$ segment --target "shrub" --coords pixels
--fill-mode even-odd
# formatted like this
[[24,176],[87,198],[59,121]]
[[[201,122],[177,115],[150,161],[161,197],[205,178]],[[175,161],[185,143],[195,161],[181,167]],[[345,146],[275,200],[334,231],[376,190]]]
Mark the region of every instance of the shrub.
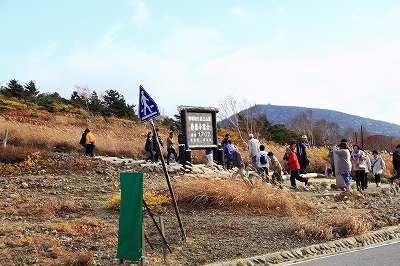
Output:
[[329,240],[336,237],[344,237],[352,235],[361,234],[371,230],[372,225],[365,215],[350,212],[348,213],[319,213],[314,215],[293,217],[291,222],[293,230],[300,238],[307,239],[320,238],[318,239]]
[[225,208],[237,212],[249,213],[283,215],[293,215],[299,212],[306,213],[311,208],[306,203],[297,198],[295,194],[270,186],[263,184],[257,184],[251,187],[242,182],[234,182],[231,180],[188,180],[180,182],[175,185],[176,198],[179,203],[183,204],[187,204],[193,207]]
[[0,162],[7,163],[16,163],[21,162],[27,159],[29,155],[30,155],[36,151],[38,151],[37,150],[30,147],[20,147],[9,145],[5,147],[4,146],[0,146]]
[[[161,195],[156,195],[153,193],[149,192],[145,192],[143,196],[143,198],[150,210],[153,210],[158,208],[166,204],[171,202],[171,198],[169,196]],[[106,205],[109,208],[119,211],[120,209],[121,198],[121,194],[118,194],[107,200]],[[142,210],[145,210],[144,206]]]
[[10,175],[14,175],[24,173],[36,174],[39,172],[40,168],[39,162],[40,156],[40,152],[35,152],[31,154],[27,156],[27,157],[24,161],[16,163],[4,163],[0,162],[0,174],[6,175],[6,174]]

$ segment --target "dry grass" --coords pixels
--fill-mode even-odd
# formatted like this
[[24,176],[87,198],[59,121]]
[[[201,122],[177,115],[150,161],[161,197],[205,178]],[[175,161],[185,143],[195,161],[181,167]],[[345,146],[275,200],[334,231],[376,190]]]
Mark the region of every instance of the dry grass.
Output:
[[9,145],[5,147],[4,146],[0,146],[0,162],[7,163],[16,163],[24,161],[31,154],[37,151],[38,150],[30,147],[20,147]]
[[[90,128],[95,135],[97,141],[95,151],[96,154],[100,154],[114,156],[124,156],[136,158],[142,158],[145,156],[144,145],[147,132],[151,130],[150,126],[146,123],[142,123],[122,120],[115,120],[108,122],[101,118],[94,117],[88,122],[81,118],[77,117],[73,118],[69,117],[55,116],[47,121],[40,120],[36,121],[31,119],[27,121],[18,121],[17,119],[0,117],[0,132],[4,132],[7,128],[9,131],[7,145],[30,147],[38,149],[57,151],[76,151],[83,152],[83,148],[79,145],[79,141],[85,128]],[[162,136],[167,137],[167,130],[160,127]]]
[[273,187],[263,184],[257,184],[251,187],[242,182],[234,182],[231,180],[188,180],[180,182],[175,185],[176,199],[181,204],[187,204],[199,208],[203,207],[220,208],[228,209],[236,212],[253,213],[265,215],[268,214],[289,216],[298,213],[306,213],[310,210],[310,206],[298,198],[295,194]]
[[317,238],[327,240],[339,237],[343,237],[360,234],[370,231],[372,227],[372,223],[368,220],[366,216],[355,212],[341,213],[320,213],[308,216],[297,216],[292,218],[292,228],[299,237],[304,238],[311,238],[309,239]]

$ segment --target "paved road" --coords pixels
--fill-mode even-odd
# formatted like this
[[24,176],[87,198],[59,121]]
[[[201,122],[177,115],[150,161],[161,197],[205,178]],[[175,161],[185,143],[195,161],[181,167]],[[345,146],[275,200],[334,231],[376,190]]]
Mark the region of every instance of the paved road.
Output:
[[400,265],[400,241],[384,244],[350,252],[337,254],[331,256],[319,258],[302,262],[293,263],[287,265],[316,266],[339,266],[337,265],[346,266],[357,266],[355,265],[370,266],[376,265],[383,266],[387,266]]

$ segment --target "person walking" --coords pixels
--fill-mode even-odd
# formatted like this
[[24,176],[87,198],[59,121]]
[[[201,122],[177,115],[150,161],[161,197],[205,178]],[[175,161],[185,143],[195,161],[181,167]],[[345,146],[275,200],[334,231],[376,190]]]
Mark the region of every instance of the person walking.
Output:
[[364,155],[366,155],[365,158],[364,162],[365,166],[364,179],[365,185],[365,189],[369,188],[368,187],[368,178],[369,172],[371,169],[371,163],[369,158],[367,154]]
[[249,134],[248,146],[247,144],[249,158],[251,163],[259,174],[260,174],[260,170],[258,165],[257,162],[257,154],[259,153],[260,149],[259,150],[260,144],[260,143],[258,139],[254,138],[254,136],[253,134]]
[[282,181],[282,176],[281,171],[282,173],[282,167],[279,161],[275,155],[274,156],[273,152],[268,152],[267,154],[270,159],[269,170],[273,172],[272,175],[272,183],[274,184],[278,182],[279,183],[283,182]]
[[93,151],[96,143],[96,139],[93,133],[88,129],[86,129],[85,132],[87,133],[86,136],[86,155],[91,156],[93,156]]
[[[162,154],[161,149],[162,146],[163,148],[163,143],[160,135],[158,134],[159,130],[157,127],[155,130],[156,134],[152,136],[154,154],[154,161],[157,162],[158,162],[158,159],[161,158]],[[161,145],[161,148],[160,146]]]
[[232,163],[233,154],[232,154],[230,150],[233,145],[232,146],[231,140],[228,140],[224,147],[224,153],[226,160],[226,169],[229,170],[233,168]]
[[228,143],[230,136],[230,134],[226,133],[222,141],[221,142],[221,148],[224,152],[223,153],[223,165],[225,169],[228,169],[227,164],[227,159],[225,155],[225,147]]
[[365,157],[366,159],[365,153],[361,150],[357,144],[356,143],[353,147],[353,151],[351,153],[351,159],[355,175],[357,188],[358,191],[362,191],[366,189],[367,187],[367,183],[365,177],[365,167],[366,169],[365,161]]
[[149,160],[151,160],[151,163],[154,163],[154,151],[153,146],[152,133],[150,132],[148,132],[145,147],[145,151],[149,152],[149,156],[146,158],[144,162],[146,163]]
[[384,161],[380,155],[379,154],[377,150],[373,150],[372,153],[372,154],[369,159],[370,161],[372,174],[374,175],[375,183],[376,183],[376,187],[379,188],[381,187],[381,175],[383,171],[386,167],[386,165]]
[[232,175],[232,179],[235,180],[237,175],[240,175],[245,182],[251,186],[252,186],[252,184],[250,180],[245,176],[245,165],[241,154],[238,150],[236,146],[232,145],[230,147],[230,152],[233,156],[232,161],[233,166],[236,167],[237,167],[237,169]]
[[343,178],[347,192],[351,193],[352,191],[351,184],[352,186],[351,171],[352,168],[350,151],[349,151],[347,143],[343,142],[338,146],[340,147],[334,147],[333,151],[337,156],[337,174],[342,176],[341,177]]
[[173,139],[173,132],[172,130],[169,134],[169,136],[167,138],[167,165],[171,164],[170,163],[170,158],[172,153],[173,154],[175,159],[175,162],[178,162],[179,158],[176,151],[174,147],[175,141]]
[[205,167],[208,167],[213,170],[214,169],[213,164],[213,150],[211,149],[206,149],[206,151],[207,163]]
[[89,131],[90,131],[89,129],[85,129],[84,133],[83,131],[79,144],[80,142],[80,145],[82,145],[85,151],[85,155],[89,155],[87,154],[86,141],[86,136]]
[[268,157],[268,153],[266,152],[265,151],[265,146],[261,144],[259,148],[260,150],[256,156],[257,158],[257,164],[260,170],[261,174],[263,180],[269,183],[270,182],[269,177],[268,169],[270,162],[270,157]]
[[329,151],[327,157],[329,158],[331,166],[332,175],[335,176],[335,166],[334,162],[333,149],[331,146],[328,146]]
[[392,157],[392,161],[394,168],[395,172],[396,170],[396,175],[390,178],[390,182],[393,186],[394,179],[395,180],[399,178],[400,178],[400,145],[399,143],[396,147],[396,149],[393,154]]
[[299,162],[300,166],[300,173],[303,174],[307,173],[306,169],[309,164],[309,161],[307,155],[307,146],[308,140],[306,135],[302,135],[301,139],[297,144],[296,154],[298,157]]
[[287,159],[288,157],[287,161],[290,171],[290,179],[292,188],[295,189],[297,188],[296,183],[296,179],[301,182],[304,182],[306,186],[308,183],[308,178],[305,178],[300,175],[300,165],[297,156],[292,150],[290,147],[287,147],[286,149]]

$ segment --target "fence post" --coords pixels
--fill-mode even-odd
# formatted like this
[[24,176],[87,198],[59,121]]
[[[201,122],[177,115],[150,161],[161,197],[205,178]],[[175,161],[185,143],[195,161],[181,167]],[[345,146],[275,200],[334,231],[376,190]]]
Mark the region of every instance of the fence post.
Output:
[[6,129],[5,132],[5,136],[3,140],[3,146],[6,147],[8,135],[8,129]]

